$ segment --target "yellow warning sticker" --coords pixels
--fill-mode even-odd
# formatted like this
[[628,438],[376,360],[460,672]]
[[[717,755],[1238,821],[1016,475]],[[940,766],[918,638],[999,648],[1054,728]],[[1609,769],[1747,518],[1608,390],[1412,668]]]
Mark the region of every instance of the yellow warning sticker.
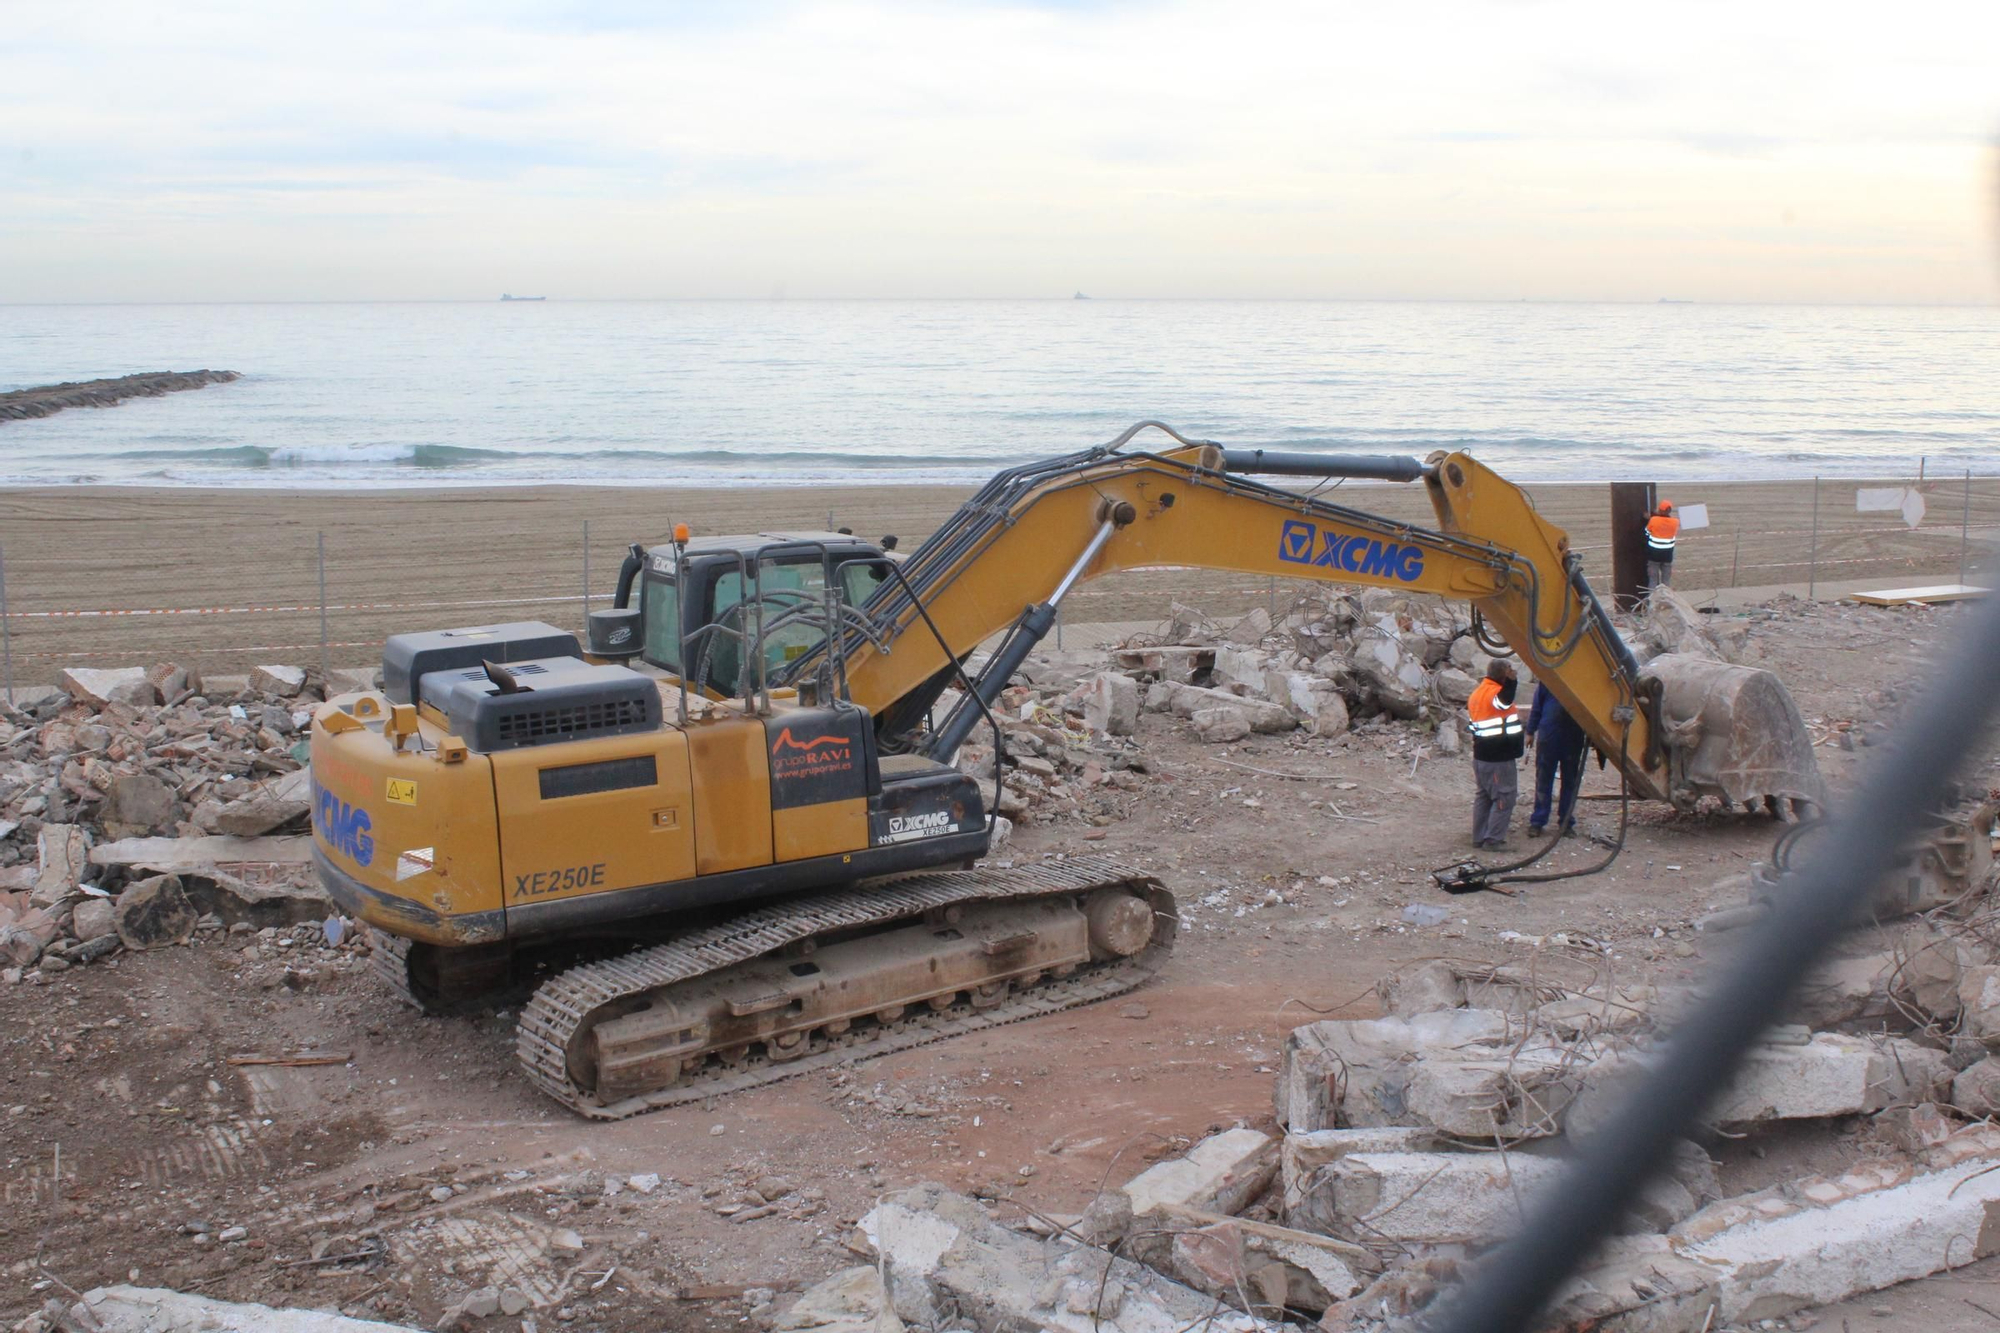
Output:
[[412,806],[417,805],[417,784],[414,780],[389,778],[386,783],[386,798],[389,802]]

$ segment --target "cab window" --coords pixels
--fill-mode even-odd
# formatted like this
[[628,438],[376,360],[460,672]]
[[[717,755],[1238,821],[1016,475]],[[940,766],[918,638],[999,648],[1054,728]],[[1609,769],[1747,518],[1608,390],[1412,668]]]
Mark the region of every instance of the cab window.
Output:
[[888,580],[887,562],[870,560],[864,563],[859,561],[846,564],[839,569],[839,576],[848,605],[858,607],[863,606],[881,585]]
[[677,583],[673,580],[649,574],[644,577],[642,610],[645,629],[645,660],[663,669],[679,672],[680,607]]
[[[794,561],[765,563],[761,575],[765,596],[763,615],[767,624],[801,604],[803,599],[819,600],[825,589],[825,568],[816,556]],[[792,621],[764,635],[766,673],[809,651],[825,637],[817,623]],[[742,575],[732,568],[719,575],[714,585],[711,621],[740,632],[747,630],[740,608],[744,593]],[[735,692],[742,644],[718,635],[709,654],[709,684],[726,693]]]

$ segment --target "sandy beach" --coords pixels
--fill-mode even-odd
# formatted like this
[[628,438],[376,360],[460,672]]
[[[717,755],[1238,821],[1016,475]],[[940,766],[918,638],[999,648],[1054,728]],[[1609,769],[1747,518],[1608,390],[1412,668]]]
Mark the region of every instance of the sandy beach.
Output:
[[[324,538],[329,655],[335,666],[374,662],[386,633],[525,617],[580,625],[586,521],[589,525],[590,591],[607,604],[626,544],[658,540],[678,521],[709,533],[847,526],[870,538],[893,532],[910,551],[964,500],[971,488],[893,485],[748,489],[518,487],[327,491],[38,487],[0,491],[0,534],[15,681],[46,682],[64,665],[183,661],[213,672],[242,670],[257,661],[318,662],[320,635],[319,549]],[[1711,527],[1684,536],[1676,582],[1685,589],[1804,583],[1814,523],[1813,482],[1781,481],[1675,486],[1671,499],[1708,505]],[[1845,479],[1820,485],[1817,542],[1820,579],[1955,579],[1966,490],[1959,479],[1928,483],[1926,517],[1914,532],[1895,514],[1855,512],[1856,486],[1906,484]],[[1079,588],[1064,609],[1070,624],[1162,618],[1177,599],[1220,613],[1290,598],[1284,583],[1224,573],[1163,569],[1112,577]],[[1608,488],[1599,482],[1529,487],[1539,510],[1570,533],[1591,577],[1608,585]],[[1341,501],[1406,523],[1432,520],[1421,488],[1350,483],[1338,491]],[[1982,540],[2000,523],[2000,478],[1973,480],[1971,569],[1989,567]]]

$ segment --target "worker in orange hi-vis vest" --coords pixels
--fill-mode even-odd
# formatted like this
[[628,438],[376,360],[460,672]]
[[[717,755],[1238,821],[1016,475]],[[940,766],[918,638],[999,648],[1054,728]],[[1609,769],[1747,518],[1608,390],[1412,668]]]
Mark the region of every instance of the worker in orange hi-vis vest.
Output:
[[1524,722],[1516,704],[1517,676],[1511,664],[1495,658],[1468,700],[1467,711],[1473,746],[1473,765],[1476,787],[1473,823],[1474,842],[1479,849],[1504,849],[1518,793],[1518,762],[1524,752]]
[[1669,584],[1675,548],[1680,528],[1680,522],[1671,503],[1662,500],[1645,525],[1646,547],[1647,588]]

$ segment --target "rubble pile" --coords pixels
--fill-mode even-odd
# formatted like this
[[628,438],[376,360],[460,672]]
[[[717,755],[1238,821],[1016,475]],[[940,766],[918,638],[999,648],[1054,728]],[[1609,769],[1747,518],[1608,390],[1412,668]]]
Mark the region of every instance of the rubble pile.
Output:
[[[1686,998],[1604,975],[1582,958],[1540,954],[1528,965],[1426,960],[1382,980],[1383,1018],[1310,1022],[1289,1034],[1274,1087],[1275,1131],[1227,1129],[1096,1198],[1081,1217],[1032,1219],[1012,1231],[973,1200],[932,1184],[886,1196],[861,1225],[879,1264],[846,1272],[806,1297],[778,1328],[1177,1328],[1211,1316],[1218,1327],[1405,1328],[1523,1220],[1540,1191],[1561,1187],[1568,1147],[1595,1132],[1655,1061],[1663,1033]],[[2000,1100],[2000,910],[1993,905],[1992,807],[1981,803],[1970,818],[1980,856],[1969,889],[1929,914],[1855,937],[1846,955],[1820,965],[1784,1023],[1771,1029],[1709,1112],[1701,1143],[1684,1140],[1602,1251],[1566,1286],[1545,1326],[1676,1333],[1743,1328],[2000,1253]],[[1773,1184],[1757,1139],[1782,1125],[1795,1155],[1803,1133],[1820,1133],[1833,1167]]]
[[166,666],[109,670],[73,668],[62,673],[60,689],[17,692],[15,706],[0,708],[0,976],[16,982],[130,950],[184,944],[198,933],[268,931],[329,915],[308,865],[309,788],[304,733],[311,706],[324,698],[324,683],[299,667],[259,666],[248,677],[203,679],[183,667]]

